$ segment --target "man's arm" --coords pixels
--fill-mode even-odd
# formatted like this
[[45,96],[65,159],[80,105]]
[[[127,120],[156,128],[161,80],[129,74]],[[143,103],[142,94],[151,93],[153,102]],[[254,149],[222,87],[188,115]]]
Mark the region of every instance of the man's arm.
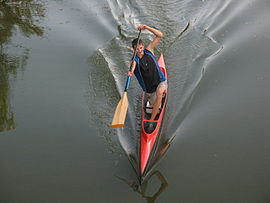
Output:
[[137,28],[140,30],[144,30],[146,29],[153,33],[155,36],[155,37],[149,44],[146,48],[148,50],[152,52],[153,53],[154,53],[154,49],[157,45],[163,36],[164,36],[162,32],[156,29],[146,25],[141,25]]
[[132,66],[131,71],[128,71],[128,75],[131,76],[135,75],[134,74],[134,71],[136,67],[136,62],[134,59],[132,62]]

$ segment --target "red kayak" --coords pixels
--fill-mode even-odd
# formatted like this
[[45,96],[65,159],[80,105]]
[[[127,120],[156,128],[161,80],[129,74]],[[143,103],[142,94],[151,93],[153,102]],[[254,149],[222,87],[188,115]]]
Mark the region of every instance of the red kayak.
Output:
[[[162,122],[165,110],[167,98],[167,95],[164,96],[162,100],[162,104],[161,105],[159,114],[156,116],[155,120],[149,120],[151,116],[152,110],[152,108],[147,100],[145,96],[145,93],[143,91],[142,96],[142,107],[141,124],[140,145],[140,171],[141,175],[143,175],[145,171],[148,161],[149,163],[149,158],[155,143],[159,134],[160,129]],[[166,78],[167,80],[167,74],[164,61],[163,55],[162,53],[159,59],[158,58],[158,63],[160,67]],[[153,130],[152,128],[150,132],[148,128],[148,127],[150,123],[153,123]]]

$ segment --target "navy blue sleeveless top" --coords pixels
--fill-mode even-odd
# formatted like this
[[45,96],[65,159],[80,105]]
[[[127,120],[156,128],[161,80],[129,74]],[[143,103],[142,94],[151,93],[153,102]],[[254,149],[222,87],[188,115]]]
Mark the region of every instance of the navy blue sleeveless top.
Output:
[[146,49],[144,51],[144,55],[141,59],[137,56],[135,57],[136,65],[136,69],[135,67],[134,73],[142,89],[148,93],[151,93],[155,92],[157,87],[161,81],[165,81],[166,79],[163,73],[160,68],[156,59],[152,53]]

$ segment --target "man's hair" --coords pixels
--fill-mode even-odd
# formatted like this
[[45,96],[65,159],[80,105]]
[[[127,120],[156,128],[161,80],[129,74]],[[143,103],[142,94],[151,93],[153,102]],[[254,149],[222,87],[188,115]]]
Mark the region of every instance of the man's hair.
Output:
[[[132,46],[133,50],[137,45],[138,41],[138,38],[137,38],[133,40],[132,42]],[[144,44],[142,40],[140,38],[139,43],[140,44]]]

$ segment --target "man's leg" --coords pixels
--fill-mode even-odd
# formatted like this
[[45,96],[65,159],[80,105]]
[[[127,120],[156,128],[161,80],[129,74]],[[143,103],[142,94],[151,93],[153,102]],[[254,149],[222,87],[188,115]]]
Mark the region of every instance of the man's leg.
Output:
[[159,111],[159,108],[161,104],[163,96],[164,96],[164,92],[165,94],[167,90],[167,87],[163,86],[161,86],[157,89],[156,94],[156,98],[155,102],[153,106],[153,109],[152,114],[150,120],[154,120]]

